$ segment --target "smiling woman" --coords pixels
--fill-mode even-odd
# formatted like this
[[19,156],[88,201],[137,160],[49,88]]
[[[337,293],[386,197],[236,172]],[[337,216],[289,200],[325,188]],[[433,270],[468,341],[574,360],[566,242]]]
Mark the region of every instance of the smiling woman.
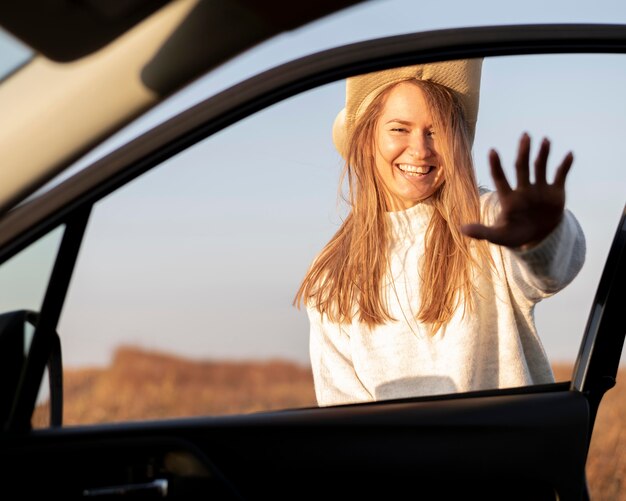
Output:
[[319,405],[329,405],[548,383],[555,381],[534,324],[534,305],[567,286],[576,276],[584,262],[585,246],[583,232],[573,215],[564,209],[564,183],[573,158],[568,154],[557,169],[554,184],[545,182],[549,142],[544,141],[535,162],[535,181],[529,182],[530,137],[523,135],[516,163],[517,188],[509,186],[496,153],[490,157],[497,194],[479,190],[470,155],[478,105],[481,60],[459,60],[393,69],[349,78],[346,84],[346,104],[333,128],[336,146],[346,159],[346,170],[349,181],[349,215],[316,259],[297,294],[296,303],[305,302],[311,324],[311,360]]

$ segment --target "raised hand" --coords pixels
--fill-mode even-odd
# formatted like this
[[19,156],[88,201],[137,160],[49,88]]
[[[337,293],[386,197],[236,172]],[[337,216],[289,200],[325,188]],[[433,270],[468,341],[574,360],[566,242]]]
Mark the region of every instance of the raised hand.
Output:
[[527,248],[537,244],[551,232],[561,220],[565,204],[565,181],[573,160],[572,152],[567,154],[557,169],[553,183],[548,183],[546,179],[546,167],[551,143],[545,137],[542,142],[534,164],[535,172],[535,182],[531,184],[529,172],[530,138],[526,133],[521,136],[516,164],[517,187],[512,189],[505,176],[499,156],[495,150],[491,150],[489,156],[492,175],[501,205],[501,211],[492,227],[477,223],[464,225],[460,230],[467,236],[478,239],[485,239],[496,244],[516,248]]

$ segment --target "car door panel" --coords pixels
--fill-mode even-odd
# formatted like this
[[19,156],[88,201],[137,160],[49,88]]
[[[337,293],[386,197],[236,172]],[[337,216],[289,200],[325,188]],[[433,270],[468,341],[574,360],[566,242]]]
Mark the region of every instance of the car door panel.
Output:
[[[26,439],[5,441],[0,456],[7,481],[22,493],[43,494],[51,489],[66,497],[89,491],[95,493],[111,487],[146,485],[157,480],[168,480],[172,497],[189,493],[192,486],[197,495],[219,493],[221,499],[291,499],[298,486],[298,498],[320,497],[327,493],[361,496],[398,494],[414,489],[416,496],[431,499],[458,499],[460,495],[485,499],[556,499],[582,499],[589,407],[582,393],[564,390],[533,393],[429,399],[209,418],[164,422],[100,426],[36,431]],[[25,470],[36,476],[37,483],[20,477]]]

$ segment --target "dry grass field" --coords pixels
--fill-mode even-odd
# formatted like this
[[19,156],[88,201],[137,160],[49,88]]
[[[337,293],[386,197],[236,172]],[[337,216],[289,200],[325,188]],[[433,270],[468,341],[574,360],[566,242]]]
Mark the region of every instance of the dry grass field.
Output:
[[[157,353],[151,353],[132,348],[119,349],[111,366],[105,369],[67,370],[64,375],[64,423],[68,425],[206,415],[219,415],[311,406],[316,405],[310,368],[279,360],[264,362],[191,361]],[[607,393],[601,406],[590,448],[587,471],[593,501],[626,501],[626,369],[618,377],[618,385]],[[558,381],[570,380],[571,367],[560,365],[554,368]]]

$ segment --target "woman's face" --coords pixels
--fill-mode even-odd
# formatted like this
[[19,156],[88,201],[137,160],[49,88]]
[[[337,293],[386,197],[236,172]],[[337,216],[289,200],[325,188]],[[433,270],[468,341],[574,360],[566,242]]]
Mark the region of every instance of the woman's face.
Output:
[[437,143],[431,117],[424,94],[421,88],[412,83],[402,82],[393,87],[385,99],[381,115],[377,122],[375,136],[375,157],[376,167],[387,189],[395,196],[389,201],[392,210],[401,210],[410,208],[433,194],[443,184],[443,171],[436,147]]

